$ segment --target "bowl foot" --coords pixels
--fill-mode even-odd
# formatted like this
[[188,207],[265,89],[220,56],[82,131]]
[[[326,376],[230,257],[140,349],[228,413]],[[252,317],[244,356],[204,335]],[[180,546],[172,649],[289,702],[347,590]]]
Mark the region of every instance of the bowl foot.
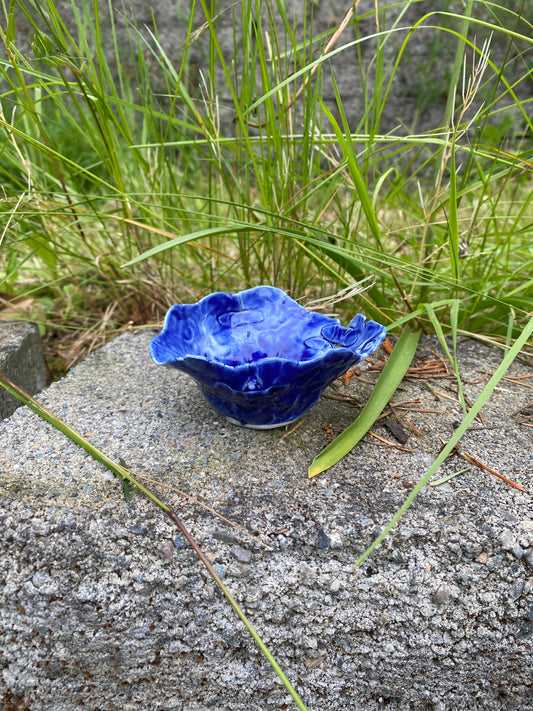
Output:
[[243,424],[237,420],[228,416],[225,416],[226,421],[234,425],[259,430],[265,430],[283,427],[293,423],[297,421],[300,416],[281,423],[263,425]]

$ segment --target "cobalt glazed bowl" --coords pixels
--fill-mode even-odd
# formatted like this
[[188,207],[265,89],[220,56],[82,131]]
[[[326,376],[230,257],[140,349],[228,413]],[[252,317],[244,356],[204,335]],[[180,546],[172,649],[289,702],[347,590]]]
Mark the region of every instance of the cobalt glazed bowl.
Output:
[[233,423],[255,428],[274,428],[293,422],[306,412],[317,400],[324,389],[352,366],[372,354],[385,338],[386,328],[360,315],[355,316],[347,328],[340,325],[339,320],[305,309],[277,287],[260,286],[235,294],[216,292],[194,304],[174,305],[167,312],[162,331],[150,342],[150,355],[156,364],[174,367],[187,373],[197,381],[204,396],[213,407]]

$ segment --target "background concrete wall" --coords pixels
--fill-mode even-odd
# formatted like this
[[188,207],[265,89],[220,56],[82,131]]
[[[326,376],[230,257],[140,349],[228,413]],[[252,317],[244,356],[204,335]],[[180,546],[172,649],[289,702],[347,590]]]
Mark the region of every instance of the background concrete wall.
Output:
[[[391,35],[386,44],[386,68],[394,63],[409,29],[423,17],[428,16],[409,41],[390,91],[381,120],[380,132],[387,132],[395,128],[404,133],[414,130],[429,130],[437,128],[442,121],[457,40],[456,35],[434,28],[441,24],[457,31],[458,22],[445,16],[444,12],[463,12],[463,3],[453,0],[427,0],[387,11],[386,19],[380,13],[380,22],[390,28],[397,21],[398,31]],[[156,27],[159,40],[166,54],[178,67],[183,55],[191,0],[161,0],[157,2],[134,0],[126,9],[118,2],[112,3],[114,20],[124,53],[126,68],[130,60],[133,73],[136,62],[134,57],[127,59],[132,37],[131,24],[133,18],[149,42],[150,31]],[[371,93],[371,88],[364,91],[361,82],[356,48],[352,47],[336,55],[324,65],[323,98],[332,107],[336,107],[331,77],[332,72],[339,86],[345,111],[353,127],[357,126]],[[286,0],[288,15],[295,24],[297,36],[303,38],[305,25],[309,28],[313,24],[315,36],[337,27],[350,6],[348,0],[320,0],[303,3],[297,0]],[[198,1],[194,23],[198,38],[190,50],[190,60],[185,80],[192,95],[199,95],[200,71],[207,75],[209,33],[203,29],[205,17]],[[240,61],[234,50],[234,39],[242,35],[241,12],[242,3],[225,3],[217,2],[215,27],[226,58]],[[359,37],[371,37],[376,31],[375,0],[361,0],[357,9]],[[231,108],[231,98],[221,75],[217,77],[220,103],[222,108],[221,121],[225,130],[231,130],[234,114]],[[372,83],[374,68],[375,39],[369,39],[359,44],[364,70]],[[100,2],[99,9],[102,25],[110,29],[101,39],[111,62],[114,51],[107,2]],[[507,41],[497,32],[492,38],[491,55],[497,64],[508,50]],[[60,8],[68,28],[74,27],[70,0],[60,0],[55,4]],[[337,45],[347,44],[355,38],[356,31],[353,23],[346,28]],[[511,48],[508,59],[518,72],[524,73],[524,66],[517,60],[518,48]],[[470,36],[481,47],[485,35],[482,27],[473,25]],[[474,18],[491,20],[480,4],[476,4]],[[22,17],[18,22],[19,39],[29,32]],[[151,81],[157,89],[157,64],[152,58],[153,70]],[[517,12],[522,2],[510,0],[506,7]],[[325,43],[317,40],[313,56],[318,57]],[[532,86],[521,85],[517,92],[531,93]],[[267,9],[264,1],[260,6],[266,24]],[[530,2],[526,13],[533,15],[533,8]],[[281,30],[281,16],[276,21]],[[507,24],[514,22],[509,14]]]

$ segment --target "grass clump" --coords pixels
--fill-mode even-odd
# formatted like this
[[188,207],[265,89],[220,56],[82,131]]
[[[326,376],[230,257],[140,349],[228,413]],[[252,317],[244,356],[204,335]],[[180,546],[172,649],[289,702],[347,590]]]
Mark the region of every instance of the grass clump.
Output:
[[[73,360],[115,329],[157,321],[171,302],[195,299],[214,289],[234,290],[261,283],[275,284],[298,298],[323,297],[371,274],[374,286],[337,310],[353,313],[359,308],[390,327],[415,317],[426,330],[433,329],[422,305],[442,301],[439,318],[446,325],[450,300],[459,300],[458,330],[502,341],[518,334],[533,304],[531,227],[533,223],[531,179],[532,141],[529,76],[533,29],[520,2],[506,6],[471,0],[456,14],[453,3],[436,12],[426,3],[405,2],[359,14],[353,8],[328,29],[315,25],[316,3],[305,3],[301,17],[288,2],[250,0],[220,11],[206,0],[194,2],[175,17],[140,22],[128,8],[82,1],[61,12],[52,1],[14,0],[1,6],[0,171],[4,190],[0,216],[1,303],[5,314],[36,319]],[[445,83],[434,86],[415,50],[421,38],[446,58]],[[416,77],[412,121],[408,126],[395,108],[406,69]],[[363,99],[356,115],[343,94],[342,65],[353,60]],[[163,30],[174,21],[180,40],[172,46]],[[416,125],[430,109],[436,125]]]

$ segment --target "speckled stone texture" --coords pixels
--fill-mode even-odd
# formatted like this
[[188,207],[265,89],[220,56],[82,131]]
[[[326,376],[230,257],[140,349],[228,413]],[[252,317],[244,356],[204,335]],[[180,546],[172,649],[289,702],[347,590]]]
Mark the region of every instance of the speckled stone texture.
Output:
[[[0,373],[6,376],[27,392],[33,395],[45,387],[47,378],[46,368],[38,328],[35,324],[24,322],[10,322],[0,321]],[[11,395],[4,389],[0,387],[0,420],[10,416],[20,404],[18,400]]]
[[[152,332],[128,333],[94,354],[38,398],[116,460],[121,456],[134,471],[196,496],[270,547],[271,551],[170,489],[149,485],[178,511],[311,710],[342,709],[527,711],[533,709],[533,509],[531,497],[476,467],[440,486],[426,487],[392,534],[357,572],[352,564],[403,502],[411,485],[424,474],[461,415],[452,377],[434,377],[428,368],[424,379],[405,379],[393,401],[409,401],[410,411],[396,409],[409,436],[404,452],[369,436],[337,466],[309,482],[306,467],[327,442],[355,418],[358,401],[322,398],[294,432],[248,430],[220,421],[186,375],[153,365],[147,353]],[[166,516],[135,491],[128,505],[119,483],[103,467],[24,407],[0,426],[0,708],[22,711],[135,711],[142,709],[189,711],[273,711],[296,708],[207,574]],[[532,431],[511,414],[531,401],[532,378],[503,381],[483,412],[484,424],[478,423],[463,437],[462,449],[532,491]],[[458,346],[466,395],[474,401],[501,358],[500,352],[466,340]],[[366,401],[376,374],[371,366],[383,356],[382,349],[347,386],[337,380],[326,394]],[[417,351],[421,367],[435,362],[436,342],[426,338]],[[464,468],[468,464],[454,455],[446,461],[437,478]],[[514,376],[532,376],[531,366],[516,362],[509,373]],[[389,431],[377,426],[375,432],[390,440]]]

